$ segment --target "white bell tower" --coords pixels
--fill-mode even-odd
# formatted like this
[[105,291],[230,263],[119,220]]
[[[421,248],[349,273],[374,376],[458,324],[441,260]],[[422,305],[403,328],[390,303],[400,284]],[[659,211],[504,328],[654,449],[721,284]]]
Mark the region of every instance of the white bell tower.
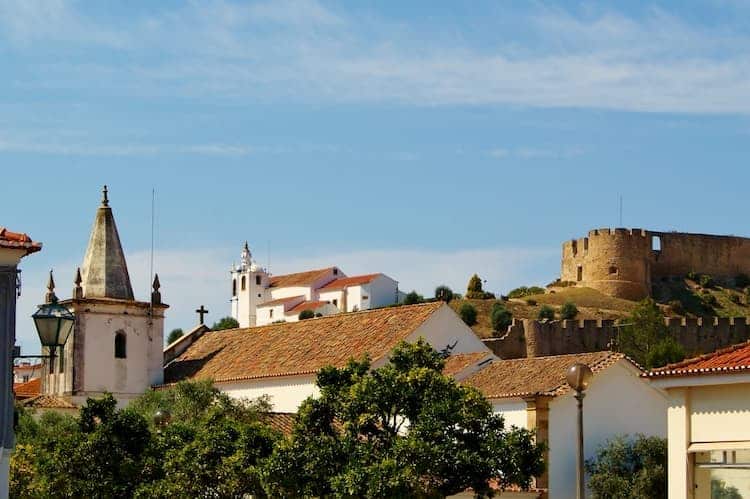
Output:
[[247,241],[245,242],[241,253],[240,265],[232,267],[231,272],[232,308],[232,315],[239,323],[240,327],[250,327],[256,325],[256,306],[264,302],[270,300],[269,277],[267,270],[258,265],[252,257]]

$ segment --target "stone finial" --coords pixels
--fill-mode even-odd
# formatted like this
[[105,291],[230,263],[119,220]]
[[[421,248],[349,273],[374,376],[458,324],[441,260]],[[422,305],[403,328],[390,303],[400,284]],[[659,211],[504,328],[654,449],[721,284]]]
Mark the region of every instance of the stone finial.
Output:
[[73,299],[83,299],[83,289],[81,285],[82,279],[80,267],[78,267],[76,272],[76,276],[74,282]]
[[252,262],[252,256],[250,251],[249,246],[247,241],[245,241],[242,251],[241,256],[241,265],[243,270],[249,268]]
[[45,303],[52,303],[57,301],[57,298],[54,292],[55,282],[54,284],[53,271],[50,269],[48,282],[47,287],[47,292],[45,295]]
[[154,280],[152,285],[151,302],[153,304],[161,304],[160,282],[159,279],[158,274],[155,274]]
[[102,206],[109,206],[108,195],[108,189],[107,185],[103,185],[102,196]]

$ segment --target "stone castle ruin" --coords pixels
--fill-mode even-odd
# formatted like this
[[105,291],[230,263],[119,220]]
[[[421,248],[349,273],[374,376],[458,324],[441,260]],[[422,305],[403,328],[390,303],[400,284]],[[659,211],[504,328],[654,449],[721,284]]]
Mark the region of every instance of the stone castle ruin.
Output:
[[583,238],[566,241],[562,247],[561,281],[573,283],[577,286],[593,288],[607,295],[630,300],[638,300],[651,295],[652,283],[664,278],[683,277],[691,272],[708,274],[717,279],[730,279],[741,273],[750,275],[750,239],[741,237],[653,231],[620,228],[612,229],[593,229]]

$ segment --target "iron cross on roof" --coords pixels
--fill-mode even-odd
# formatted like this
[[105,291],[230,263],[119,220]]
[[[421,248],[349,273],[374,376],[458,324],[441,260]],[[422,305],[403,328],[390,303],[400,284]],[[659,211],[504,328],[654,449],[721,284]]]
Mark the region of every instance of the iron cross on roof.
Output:
[[204,305],[201,305],[199,309],[196,309],[195,313],[199,314],[199,324],[203,325],[204,323],[204,315],[206,315],[209,311],[205,309]]

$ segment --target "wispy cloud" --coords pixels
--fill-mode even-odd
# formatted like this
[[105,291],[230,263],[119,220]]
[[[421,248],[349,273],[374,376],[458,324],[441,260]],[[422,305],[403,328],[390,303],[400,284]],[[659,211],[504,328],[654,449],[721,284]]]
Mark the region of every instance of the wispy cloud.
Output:
[[495,148],[488,151],[488,155],[493,158],[498,159],[516,158],[524,160],[547,159],[568,159],[578,157],[584,154],[583,148],[579,147],[548,148],[546,147],[519,147],[514,149],[499,148]]
[[[50,8],[35,2],[0,0],[0,27],[6,37],[28,51],[37,46],[23,41],[55,41],[61,45],[86,43],[129,53],[128,62],[111,63],[105,56],[95,63],[73,56],[46,69],[45,78],[20,78],[17,85],[79,87],[82,81],[96,82],[103,93],[113,88],[141,95],[207,95],[233,98],[292,99],[334,102],[395,102],[416,105],[506,104],[544,107],[581,107],[656,112],[750,113],[750,36],[729,27],[700,27],[656,8],[637,18],[607,9],[587,14],[536,6],[517,20],[528,28],[528,39],[503,42],[492,48],[474,46],[460,37],[433,36],[429,43],[415,42],[414,30],[388,20],[330,8],[314,0],[243,3],[220,1],[190,4],[170,10],[164,8],[145,16],[95,23],[78,11],[82,5],[56,0]],[[82,78],[81,74],[95,74],[98,78]],[[41,22],[31,22],[38,11]]]
[[174,145],[160,144],[156,145],[140,144],[108,145],[65,142],[40,142],[5,140],[0,137],[0,152],[42,154],[72,156],[150,156],[165,154],[174,154],[216,156],[247,156],[254,153],[256,149],[250,146],[239,145],[219,144]]

